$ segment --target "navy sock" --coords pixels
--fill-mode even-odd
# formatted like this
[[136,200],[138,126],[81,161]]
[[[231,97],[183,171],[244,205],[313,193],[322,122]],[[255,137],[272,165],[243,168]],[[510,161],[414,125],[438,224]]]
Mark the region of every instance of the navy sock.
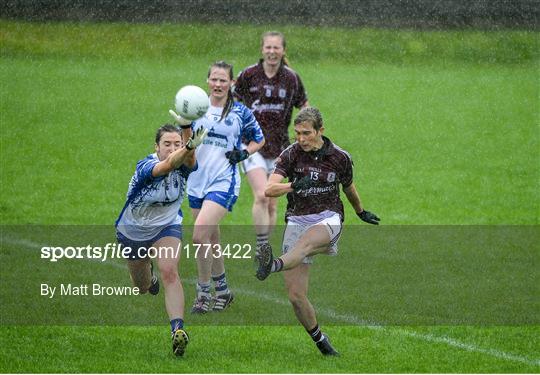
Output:
[[198,282],[197,285],[196,290],[197,288],[197,294],[199,297],[203,295],[208,297],[211,295],[210,288],[211,290],[211,286],[210,282],[206,283],[204,283]]
[[314,342],[318,342],[322,340],[324,337],[322,334],[322,333],[318,324],[312,329],[311,330],[307,330],[308,333],[311,337]]
[[179,318],[175,318],[177,319],[173,319],[170,321],[171,327],[171,332],[173,333],[178,329],[183,329],[184,323],[183,319]]
[[227,284],[225,272],[220,275],[214,276],[212,276],[212,280],[214,281],[216,294],[217,296],[229,293],[228,285]]

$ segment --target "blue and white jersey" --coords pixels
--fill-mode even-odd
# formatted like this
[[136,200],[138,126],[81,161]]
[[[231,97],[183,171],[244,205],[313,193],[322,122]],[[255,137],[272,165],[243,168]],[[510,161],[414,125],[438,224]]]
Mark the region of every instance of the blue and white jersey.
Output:
[[240,189],[239,165],[231,165],[224,153],[235,148],[241,149],[242,139],[247,142],[254,141],[258,143],[262,142],[264,138],[262,131],[252,112],[241,103],[236,101],[225,119],[219,122],[224,108],[211,106],[205,116],[194,123],[194,130],[202,125],[209,130],[208,134],[203,143],[196,148],[196,156],[199,166],[198,170],[190,174],[188,181],[188,195],[203,199],[209,192],[214,191],[224,192],[238,196]]
[[166,175],[157,177],[152,177],[152,170],[159,161],[158,156],[154,153],[139,161],[136,166],[136,170],[129,184],[126,203],[116,222],[117,231],[132,240],[143,241],[151,239],[157,235],[164,227],[182,223],[182,213],[180,209],[188,176],[192,170],[183,165]]

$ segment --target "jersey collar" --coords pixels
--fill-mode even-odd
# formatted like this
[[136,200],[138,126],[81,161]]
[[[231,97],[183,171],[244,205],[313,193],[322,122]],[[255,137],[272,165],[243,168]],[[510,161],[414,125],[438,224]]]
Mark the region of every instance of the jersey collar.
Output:
[[335,150],[335,148],[333,144],[330,140],[330,139],[324,136],[322,136],[323,140],[323,145],[320,150],[315,151],[311,151],[308,153],[316,159],[318,159],[324,156],[333,154]]

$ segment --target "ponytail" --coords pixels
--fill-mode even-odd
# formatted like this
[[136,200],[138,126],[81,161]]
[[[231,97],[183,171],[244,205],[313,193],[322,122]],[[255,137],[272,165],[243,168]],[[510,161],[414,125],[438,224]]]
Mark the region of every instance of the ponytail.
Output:
[[284,55],[281,62],[282,62],[283,65],[286,66],[290,67],[290,64],[287,57]]
[[227,96],[227,100],[222,113],[221,117],[219,121],[220,122],[225,118],[231,110],[234,104],[234,99],[233,94],[231,88],[229,88]]

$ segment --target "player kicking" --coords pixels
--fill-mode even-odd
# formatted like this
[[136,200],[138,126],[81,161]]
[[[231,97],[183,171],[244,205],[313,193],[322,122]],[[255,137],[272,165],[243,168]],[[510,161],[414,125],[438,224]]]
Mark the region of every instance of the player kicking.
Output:
[[[339,195],[339,185],[342,185],[344,193],[360,219],[368,223],[378,225],[380,219],[374,214],[363,209],[359,195],[353,182],[353,165],[350,155],[325,137],[322,117],[318,109],[312,107],[301,109],[294,121],[296,142],[283,151],[277,160],[274,172],[270,177],[264,193],[270,197],[278,197],[287,194],[287,210],[285,216],[287,226],[284,234],[281,257],[274,259],[270,245],[262,247],[259,255],[256,259],[258,266],[256,277],[263,281],[273,272],[284,271],[284,277],[289,299],[292,305],[297,318],[307,331],[323,355],[340,355],[332,346],[327,336],[321,331],[316,319],[315,311],[307,297],[310,265],[313,261],[312,256],[320,254],[336,255],[344,217],[343,205]],[[285,178],[292,182],[282,183]]]
[[[156,249],[165,248],[180,249],[182,236],[182,218],[180,209],[188,175],[196,168],[194,149],[201,144],[208,132],[201,127],[193,134],[189,126],[182,130],[176,126],[166,124],[158,129],[155,139],[155,153],[139,161],[130,183],[126,202],[116,223],[117,239],[123,246],[131,248],[128,261],[128,267],[133,284],[138,287],[141,293],[159,294],[159,282],[153,271],[152,263],[146,250],[151,247]],[[184,329],[184,296],[183,289],[178,273],[179,253],[169,253],[165,256],[159,254],[157,261],[165,291],[165,303],[171,326],[173,353],[178,356],[182,356],[189,341],[189,337]],[[179,118],[187,125],[187,120]]]

